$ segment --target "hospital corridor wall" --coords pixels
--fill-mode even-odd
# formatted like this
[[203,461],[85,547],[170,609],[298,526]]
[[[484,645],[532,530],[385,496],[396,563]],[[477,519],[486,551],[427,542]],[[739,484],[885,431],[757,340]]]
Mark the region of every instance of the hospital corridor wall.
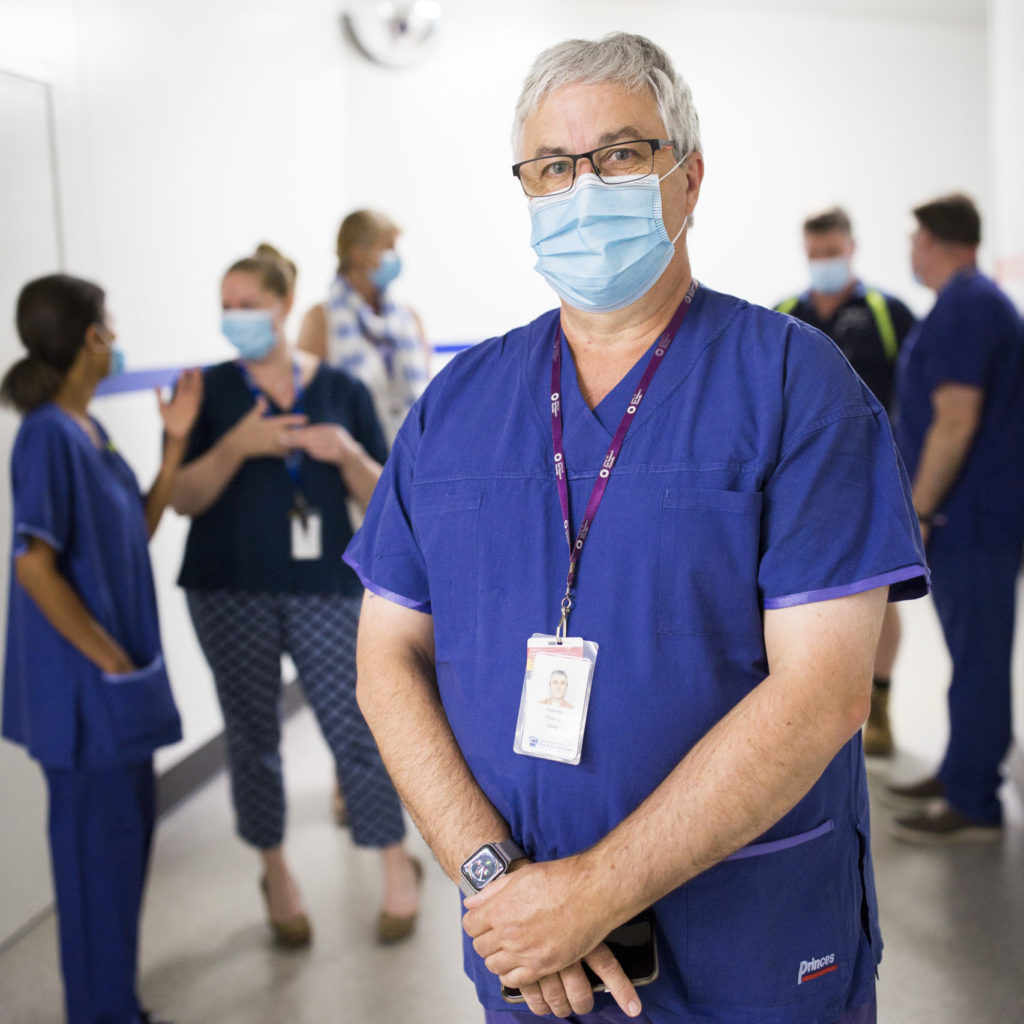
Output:
[[[298,262],[297,312],[322,299],[332,276],[334,232],[343,214],[362,205],[384,209],[403,227],[401,294],[415,304],[432,338],[472,342],[527,320],[553,304],[550,292],[532,268],[525,203],[508,170],[510,118],[523,73],[538,50],[565,37],[625,29],[649,34],[669,50],[690,82],[702,120],[707,172],[690,246],[697,275],[712,286],[766,304],[803,286],[805,271],[798,226],[809,207],[841,200],[855,217],[860,272],[925,311],[931,296],[911,279],[907,257],[908,209],[921,198],[958,187],[974,194],[996,231],[982,252],[988,268],[1001,267],[1011,289],[1024,280],[1024,220],[1020,212],[1021,152],[1009,138],[1024,96],[1013,57],[1021,25],[1014,0],[822,0],[635,1],[625,18],[621,2],[523,0],[511,8],[465,0],[445,0],[438,38],[421,61],[399,68],[368,62],[339,31],[337,0],[141,3],[124,0],[3,0],[0,15],[0,347],[6,366],[18,355],[11,314],[18,287],[33,276],[61,268],[104,284],[130,368],[181,367],[230,357],[218,330],[218,280],[225,266],[266,238]],[[164,642],[186,734],[182,743],[160,752],[156,765],[164,780],[214,768],[222,725],[208,670],[194,638],[176,575],[188,522],[169,513],[152,546]],[[44,834],[45,796],[39,772],[17,748],[0,743],[0,878],[0,950],[32,925],[52,902]],[[151,479],[158,463],[159,429],[153,394],[140,390],[99,399],[95,408],[143,482]],[[926,732],[907,741],[923,761],[941,746],[944,725],[938,697]],[[16,418],[0,411],[0,454],[6,469]],[[0,522],[10,531],[7,484],[0,493]],[[1019,698],[1016,734],[1024,737]]]

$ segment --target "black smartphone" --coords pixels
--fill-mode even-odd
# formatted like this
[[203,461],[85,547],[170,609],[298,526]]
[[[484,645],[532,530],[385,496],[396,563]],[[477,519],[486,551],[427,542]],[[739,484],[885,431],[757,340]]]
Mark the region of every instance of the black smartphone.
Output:
[[[605,942],[635,987],[652,982],[658,975],[658,963],[653,911],[648,909],[615,929],[606,937]],[[502,998],[508,1003],[521,1003],[525,1001],[519,989],[501,985]],[[604,982],[584,963],[584,969],[594,992],[607,991]]]

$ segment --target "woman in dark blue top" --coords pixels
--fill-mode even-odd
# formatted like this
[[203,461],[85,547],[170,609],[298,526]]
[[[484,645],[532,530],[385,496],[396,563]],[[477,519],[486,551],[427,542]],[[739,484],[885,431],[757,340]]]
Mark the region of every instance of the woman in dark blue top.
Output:
[[181,739],[181,730],[162,655],[148,544],[165,508],[200,400],[201,380],[197,371],[184,373],[171,403],[159,403],[166,439],[161,467],[148,497],[141,494],[134,475],[88,407],[98,382],[121,364],[100,287],[62,274],[27,283],[19,298],[16,324],[29,355],[10,368],[0,388],[0,396],[24,414],[12,453],[13,535],[4,690],[3,735],[25,746],[45,771],[50,801],[49,830],[68,1021],[72,1024],[136,1024],[150,1020],[135,996],[138,922],[154,820],[153,749]]
[[335,759],[338,781],[346,796],[354,842],[382,850],[385,884],[377,937],[386,942],[406,937],[414,925],[419,899],[419,865],[405,853],[402,808],[355,701],[355,636],[363,586],[340,558],[353,533],[347,507],[349,499],[366,508],[387,452],[367,388],[344,372],[330,368],[306,352],[291,352],[282,329],[292,302],[294,268],[269,246],[261,246],[256,255],[236,262],[222,279],[223,330],[242,358],[206,370],[204,400],[174,494],[175,509],[193,518],[180,577],[197,635],[212,670],[224,718],[238,835],[260,852],[263,865],[262,885],[271,930],[280,945],[299,946],[309,943],[312,931],[283,852],[285,805],[280,753],[281,656],[287,653],[295,664],[303,690]]

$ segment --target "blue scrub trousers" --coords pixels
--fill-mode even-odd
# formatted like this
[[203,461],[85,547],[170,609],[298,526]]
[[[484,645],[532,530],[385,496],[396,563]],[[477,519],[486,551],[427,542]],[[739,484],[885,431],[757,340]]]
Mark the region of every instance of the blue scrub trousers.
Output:
[[44,766],[49,792],[49,835],[56,896],[60,949],[68,1024],[138,1024],[141,1018],[136,986],[139,920],[155,818],[155,784],[151,759],[138,763],[94,768],[60,769]]
[[1001,782],[999,768],[1012,739],[1011,694],[1011,660],[1015,615],[1016,582],[1021,560],[1021,545],[982,547],[944,543],[938,535],[928,546],[928,560],[931,568],[934,601],[954,667],[948,695],[950,738],[938,776],[945,788],[948,802],[965,816],[985,825],[999,825],[1003,819],[997,792]]

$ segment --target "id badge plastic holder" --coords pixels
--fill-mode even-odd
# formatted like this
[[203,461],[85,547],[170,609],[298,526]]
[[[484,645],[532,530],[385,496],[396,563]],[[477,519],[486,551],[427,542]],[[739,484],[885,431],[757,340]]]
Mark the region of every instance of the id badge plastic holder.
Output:
[[558,637],[535,633],[528,642],[526,667],[515,734],[514,751],[518,754],[577,765],[580,761],[598,644],[576,637]]
[[319,560],[322,556],[322,516],[317,509],[304,508],[300,510],[296,509],[289,514],[291,538],[291,556],[293,560]]

